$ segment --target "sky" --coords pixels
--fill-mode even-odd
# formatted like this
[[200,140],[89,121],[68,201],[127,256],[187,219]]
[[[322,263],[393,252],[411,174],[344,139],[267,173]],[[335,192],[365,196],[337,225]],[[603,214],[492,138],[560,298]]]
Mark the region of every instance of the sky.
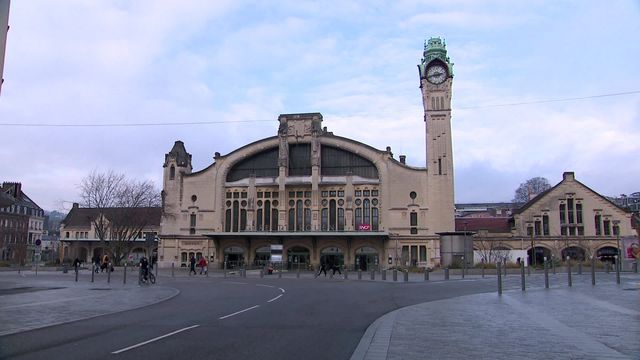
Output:
[[326,1],[64,0],[15,0],[11,2],[3,85],[0,100],[0,181],[21,181],[24,192],[46,210],[68,210],[79,197],[79,184],[91,171],[114,171],[138,180],[151,180],[161,189],[164,157],[176,140],[182,140],[193,157],[194,172],[212,164],[214,152],[228,153],[248,143],[277,134],[279,113],[321,112],[328,130],[382,150],[390,146],[395,156],[406,155],[408,165],[425,166],[425,133],[417,67],[424,51],[424,41],[432,37],[444,38],[454,68],[452,113],[456,203],[511,201],[518,185],[537,175],[556,185],[565,171],[574,171],[576,179],[603,195],[614,196],[640,191],[640,61],[640,1],[441,1]]

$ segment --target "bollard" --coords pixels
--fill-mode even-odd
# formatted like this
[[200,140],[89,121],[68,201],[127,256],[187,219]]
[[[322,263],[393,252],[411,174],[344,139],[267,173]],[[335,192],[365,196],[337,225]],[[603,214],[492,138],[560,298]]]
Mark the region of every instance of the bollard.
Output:
[[404,278],[404,282],[408,282],[408,277],[409,273],[408,270],[403,272]]
[[112,264],[110,263],[108,263],[107,274],[108,274],[107,277],[107,282],[110,283],[111,270]]
[[370,274],[370,278],[371,280],[375,280],[375,271],[373,270],[371,270]]
[[[21,265],[19,262],[18,267],[18,274],[22,273],[21,272]],[[63,272],[66,273],[66,268],[65,266]]]
[[172,261],[171,268],[171,277],[174,277],[175,276],[174,271],[175,265]]
[[552,268],[554,276],[556,273],[556,267],[555,262],[553,256],[551,259]]
[[[124,284],[126,284],[127,268],[127,263],[125,262],[124,266],[123,283]],[[139,285],[140,283],[140,275],[139,277]]]
[[449,280],[449,269],[447,266],[444,270],[444,278],[445,280]]
[[345,280],[348,279],[348,270],[345,266],[344,273],[344,278]]
[[571,265],[570,258],[571,257],[567,256],[567,266],[568,282],[568,286],[571,287],[572,287],[572,282]]
[[75,268],[75,282],[78,282],[78,273],[79,271],[77,265]]
[[39,275],[38,274],[38,265],[39,261],[36,261],[35,268],[35,276]]
[[282,278],[282,268],[280,265],[278,273],[278,278]]
[[497,262],[496,266],[497,272],[498,290],[498,294],[501,295],[502,295],[502,274],[501,263],[499,262]]
[[610,264],[607,262],[605,262],[605,269],[607,274],[611,273],[610,272]]
[[592,256],[591,263],[591,276],[592,286],[595,286],[596,284],[595,267],[596,263],[595,260],[595,256]]
[[397,281],[397,269],[394,268],[393,271],[393,281]]
[[462,258],[463,263],[462,274],[462,279],[466,278],[465,277],[466,271],[466,262],[464,258],[464,255]]
[[[531,274],[531,265],[530,263],[527,267],[527,276],[530,276]],[[526,261],[522,261],[523,263]]]
[[482,278],[486,277],[485,276],[485,267],[484,262],[482,263],[481,272]]
[[264,278],[264,267],[260,269],[260,278]]
[[300,263],[298,263],[297,272],[297,278],[300,278]]
[[92,284],[94,281],[94,277],[95,271],[92,267],[91,275],[92,273],[91,279]]
[[156,261],[155,273],[155,277],[156,281],[155,284],[159,283],[158,282],[158,270],[159,266],[157,262]]
[[385,268],[383,271],[382,269],[382,273],[381,276],[383,281],[386,281],[386,277],[387,271]]
[[633,271],[634,273],[638,273],[638,261],[635,261],[633,265]]
[[425,281],[429,281],[429,276],[430,278],[429,271],[430,273],[429,269],[425,268],[424,275],[424,279]]
[[578,275],[582,275],[582,262],[579,262],[578,265]]
[[362,278],[362,273],[360,269],[358,271],[358,280],[361,280]]
[[618,255],[615,255],[614,257],[616,264],[616,283],[619,284],[620,284],[620,263]]
[[547,259],[548,258],[544,257],[543,267],[544,267],[545,286],[546,289],[550,288],[549,287],[549,275],[548,268]]
[[524,291],[526,290],[525,277],[525,273],[524,262],[522,261],[520,262],[521,272],[521,290]]
[[507,265],[506,258],[503,259],[504,277],[505,276],[506,278],[507,274]]

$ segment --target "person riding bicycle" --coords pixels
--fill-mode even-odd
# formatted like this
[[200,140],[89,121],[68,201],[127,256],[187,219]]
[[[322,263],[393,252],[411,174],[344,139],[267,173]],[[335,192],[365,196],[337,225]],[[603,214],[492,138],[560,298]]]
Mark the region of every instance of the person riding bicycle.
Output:
[[139,263],[140,269],[142,276],[145,281],[148,280],[149,268],[149,264],[148,259],[144,256],[140,258],[140,262]]

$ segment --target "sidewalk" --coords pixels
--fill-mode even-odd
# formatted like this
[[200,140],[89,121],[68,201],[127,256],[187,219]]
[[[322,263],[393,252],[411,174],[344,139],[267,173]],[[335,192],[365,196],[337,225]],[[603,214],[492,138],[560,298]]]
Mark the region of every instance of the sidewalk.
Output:
[[132,275],[127,284],[123,284],[122,276],[113,276],[108,284],[105,273],[96,277],[93,283],[89,282],[90,271],[83,271],[81,281],[75,282],[75,275],[72,270],[67,274],[51,271],[39,271],[37,277],[33,271],[21,271],[21,273],[13,272],[0,272],[0,336],[83,319],[87,319],[103,315],[142,307],[166,300],[178,294],[178,290],[162,286],[138,286],[137,279]]
[[601,281],[593,288],[590,281],[583,278],[575,282],[573,287],[558,284],[550,289],[535,287],[523,292],[519,289],[505,291],[500,297],[497,292],[472,295],[414,305],[391,312],[376,320],[367,330],[351,359],[460,359],[464,358],[491,359],[536,358],[571,359],[640,359],[640,275],[625,272],[620,286],[615,283],[615,278]]

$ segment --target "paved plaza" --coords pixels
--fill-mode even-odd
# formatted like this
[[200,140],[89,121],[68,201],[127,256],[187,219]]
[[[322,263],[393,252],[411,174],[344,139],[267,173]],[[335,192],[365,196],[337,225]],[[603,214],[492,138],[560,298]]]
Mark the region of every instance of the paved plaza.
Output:
[[[640,359],[640,275],[632,273],[622,273],[620,285],[616,284],[615,273],[597,273],[597,286],[592,286],[590,274],[573,275],[572,287],[568,286],[567,273],[550,274],[550,288],[545,290],[543,274],[527,275],[527,291],[520,290],[520,276],[513,274],[504,279],[504,291],[501,296],[496,291],[421,303],[396,310],[381,317],[370,325],[353,354],[351,359],[453,359],[468,358],[491,359],[532,358],[574,359]],[[208,281],[205,275],[189,276],[185,269],[176,269],[172,277],[170,269],[162,269],[156,286],[140,286],[132,275],[124,285],[122,269],[117,269],[108,283],[106,274],[96,274],[92,283],[89,270],[82,270],[76,283],[73,271],[63,275],[60,271],[42,271],[36,276],[33,271],[0,271],[0,336],[147,306],[174,297],[179,291],[163,284],[172,281]],[[371,280],[371,274],[350,272],[347,280],[340,275],[315,278],[311,272],[289,272],[264,276],[271,279],[300,277],[300,281],[370,281],[381,282],[381,273],[375,274],[375,280]],[[461,286],[471,282],[484,282],[497,285],[495,274],[489,276],[452,274],[450,280],[445,280],[442,271],[431,274],[425,291],[438,291],[439,286],[455,282]],[[219,272],[211,272],[208,278],[233,280],[243,276],[239,271]],[[425,283],[424,274],[408,274],[408,284]],[[260,271],[248,271],[246,277],[260,278]],[[404,283],[404,274],[398,273],[397,283]],[[394,282],[390,271],[385,281]]]

